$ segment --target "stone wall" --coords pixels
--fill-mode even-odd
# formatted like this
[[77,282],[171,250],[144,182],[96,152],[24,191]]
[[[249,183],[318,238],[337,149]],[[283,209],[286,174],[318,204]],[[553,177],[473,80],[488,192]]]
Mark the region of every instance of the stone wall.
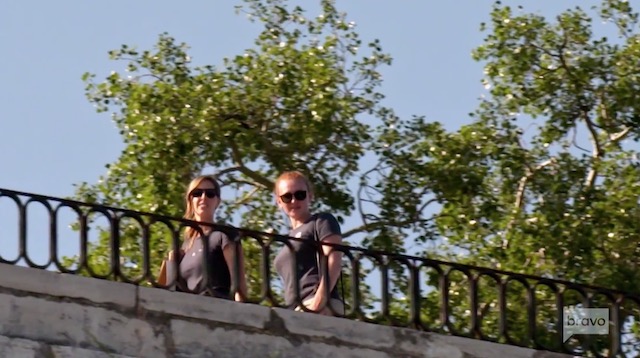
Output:
[[449,358],[494,357],[569,357],[563,355],[469,339],[370,324],[340,318],[326,317],[250,304],[244,304],[174,292],[14,266],[0,264],[0,357],[247,357],[445,357]]

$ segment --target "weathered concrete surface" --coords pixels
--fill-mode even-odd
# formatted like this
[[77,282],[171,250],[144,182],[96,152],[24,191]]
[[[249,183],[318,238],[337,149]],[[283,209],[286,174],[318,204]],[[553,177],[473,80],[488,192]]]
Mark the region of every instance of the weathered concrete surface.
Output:
[[89,349],[65,346],[49,345],[45,343],[18,338],[11,338],[0,335],[0,357],[4,357],[11,358],[15,357],[20,358],[41,358],[45,357],[68,358],[76,358],[80,357],[87,358],[134,358],[131,356],[126,356]]
[[0,357],[44,357],[48,358],[85,357],[303,357],[444,357],[448,358],[501,357],[519,358],[568,357],[563,355],[469,339],[370,324],[248,304],[244,304],[198,296],[13,266],[0,264]]

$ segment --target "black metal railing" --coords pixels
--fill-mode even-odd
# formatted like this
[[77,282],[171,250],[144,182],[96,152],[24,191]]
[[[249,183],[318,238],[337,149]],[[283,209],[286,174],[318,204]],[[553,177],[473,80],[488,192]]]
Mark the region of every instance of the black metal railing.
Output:
[[[632,328],[640,317],[640,296],[611,289],[480,267],[341,245],[329,245],[343,254],[343,278],[339,284],[347,309],[339,314],[352,319],[478,339],[544,350],[589,356],[637,356],[640,338]],[[174,286],[174,278],[164,285],[158,284],[157,271],[168,250],[179,250],[183,228],[191,227],[200,232],[201,223],[165,216],[9,190],[0,189],[0,263],[12,264],[168,289]],[[280,283],[272,267],[274,253],[300,239],[227,226],[210,225],[235,237],[243,246],[250,289],[247,302],[279,307],[283,306]],[[564,308],[568,306],[609,308],[609,333],[605,335],[581,335],[565,340],[563,336]],[[10,259],[1,253],[10,246],[12,233],[17,237],[16,256]],[[239,265],[231,268],[232,292],[237,292],[236,278],[240,275]],[[45,219],[48,223],[46,234],[41,232],[33,240],[33,227],[43,229]],[[17,225],[11,234],[10,219],[17,218]],[[321,266],[326,269],[326,256],[320,254]],[[43,250],[44,235],[48,236],[48,250]],[[65,235],[60,235],[66,226],[72,226]],[[77,246],[71,243],[73,236],[77,236]],[[40,263],[34,256],[46,256]]]

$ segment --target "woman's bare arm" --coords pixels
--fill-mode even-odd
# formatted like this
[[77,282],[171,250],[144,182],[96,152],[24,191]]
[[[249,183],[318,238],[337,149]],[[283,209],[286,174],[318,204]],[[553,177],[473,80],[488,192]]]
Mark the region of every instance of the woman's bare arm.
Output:
[[239,259],[238,263],[239,267],[239,275],[237,284],[238,292],[235,292],[235,300],[239,302],[245,302],[247,295],[247,288],[245,268],[244,261],[244,256],[243,252],[242,245],[234,242],[230,242],[223,250],[223,254],[228,267],[232,278],[233,278],[233,270],[235,270],[236,260],[236,245],[240,245],[239,248]]

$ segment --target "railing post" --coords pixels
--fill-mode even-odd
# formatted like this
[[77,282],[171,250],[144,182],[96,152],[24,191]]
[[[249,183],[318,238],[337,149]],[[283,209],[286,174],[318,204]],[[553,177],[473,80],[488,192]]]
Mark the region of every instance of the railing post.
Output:
[[21,203],[19,207],[19,251],[18,260],[26,258],[27,244],[27,214],[26,205]]
[[381,302],[382,316],[386,319],[392,321],[390,316],[389,307],[389,295],[388,262],[389,264],[388,258],[383,258],[383,262],[381,266]]
[[528,285],[527,290],[527,326],[529,335],[529,339],[530,343],[535,347],[537,342],[536,337],[536,321],[535,316],[536,310],[535,289],[535,285]]
[[[242,234],[239,232],[234,232],[234,240],[233,238],[234,246],[234,257],[232,270],[230,280],[231,278],[231,284],[230,291],[232,296],[231,299],[235,299],[236,294],[244,295],[240,290],[240,284],[239,286],[240,278],[240,270],[242,250]],[[242,298],[245,299],[245,297]]]
[[448,273],[442,272],[439,277],[439,281],[441,292],[440,318],[443,326],[446,330],[451,331],[451,323],[449,319],[449,282]]
[[623,327],[624,322],[621,321],[620,312],[620,301],[621,297],[617,295],[610,309],[610,324],[614,327],[609,329],[610,335],[610,350],[611,356],[618,356],[621,350],[621,335],[620,333]]
[[351,313],[361,318],[363,314],[361,307],[360,296],[360,261],[361,255],[356,255],[351,262],[352,266],[351,275],[351,287],[352,301],[353,303]]
[[56,267],[58,262],[57,258],[58,254],[57,237],[57,214],[52,209],[48,207],[49,221],[49,261],[47,266],[52,263],[56,263]]
[[263,278],[261,286],[261,296],[264,298],[268,298],[271,304],[275,303],[270,283],[271,283],[271,267],[269,258],[271,254],[270,245],[261,245],[261,251],[262,255],[261,260],[261,277]]
[[474,338],[480,338],[480,325],[478,315],[478,286],[477,284],[478,276],[474,276],[470,271],[468,278],[469,282],[470,308],[470,336]]
[[507,291],[506,286],[508,281],[501,279],[499,281],[499,296],[498,300],[499,312],[499,339],[503,337],[505,341],[509,342],[508,330],[507,313],[507,306],[506,297]]
[[557,338],[556,343],[559,348],[564,352],[564,341],[563,337],[564,321],[564,297],[562,292],[560,289],[556,291],[556,308],[557,306],[556,324]]
[[150,232],[148,223],[144,223],[142,227],[142,236],[141,240],[142,246],[142,251],[143,273],[143,277],[150,281],[151,278],[151,268],[150,245],[150,237],[149,232]]
[[80,250],[79,265],[78,269],[80,272],[83,268],[90,272],[91,272],[88,263],[88,234],[87,213],[83,213],[80,217],[79,227],[80,241]]
[[409,267],[410,271],[410,279],[409,292],[411,300],[410,301],[410,321],[415,329],[422,329],[421,318],[421,299],[420,280],[420,276],[418,266],[415,265],[415,262],[411,262]]
[[111,270],[114,280],[117,280],[121,278],[120,263],[120,231],[119,229],[120,221],[116,213],[112,213],[110,220],[110,224],[111,228],[110,233],[111,263]]

